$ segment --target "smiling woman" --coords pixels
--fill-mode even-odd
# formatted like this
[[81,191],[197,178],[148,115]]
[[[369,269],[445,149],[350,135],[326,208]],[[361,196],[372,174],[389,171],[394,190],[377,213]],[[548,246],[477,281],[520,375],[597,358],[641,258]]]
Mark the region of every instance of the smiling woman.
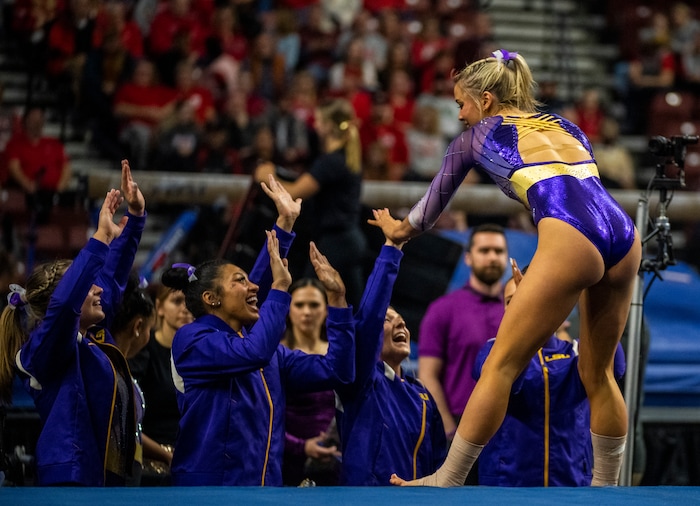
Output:
[[181,416],[172,464],[173,485],[281,486],[285,399],[287,393],[329,390],[353,379],[353,334],[352,311],[345,300],[345,287],[337,272],[311,242],[310,258],[319,279],[328,295],[327,321],[328,349],[326,355],[310,354],[280,346],[291,297],[287,291],[292,281],[284,260],[294,236],[291,230],[301,208],[301,201],[295,199],[271,176],[262,187],[275,203],[279,216],[272,231],[266,231],[267,240],[250,274],[226,260],[211,260],[196,266],[177,264],[163,274],[163,284],[184,292],[187,307],[196,319],[176,331],[172,346],[173,373]]
[[446,452],[446,439],[442,420],[435,401],[422,383],[404,372],[400,365],[410,354],[410,332],[400,314],[389,304],[402,255],[402,242],[393,242],[388,237],[376,261],[356,316],[356,377],[354,383],[336,389],[340,402],[338,422],[342,442],[343,460],[341,484],[353,486],[387,486],[391,475],[399,469],[403,475],[419,478],[434,472],[443,460]]
[[[108,191],[100,211],[97,231],[73,261],[61,260],[38,266],[27,280],[26,290],[17,288],[9,306],[3,312],[0,323],[1,346],[0,355],[0,400],[9,401],[8,389],[17,372],[35,403],[43,428],[36,446],[38,484],[85,486],[123,485],[132,473],[136,446],[135,393],[126,360],[108,330],[119,307],[145,223],[145,200],[132,177],[128,162],[123,160],[121,194],[116,190]],[[128,212],[117,225],[113,216],[124,199],[128,204]]]

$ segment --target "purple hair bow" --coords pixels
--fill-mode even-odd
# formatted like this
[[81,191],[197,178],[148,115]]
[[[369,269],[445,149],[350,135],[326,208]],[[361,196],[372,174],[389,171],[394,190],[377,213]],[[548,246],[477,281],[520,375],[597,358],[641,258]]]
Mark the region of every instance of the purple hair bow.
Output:
[[198,279],[195,274],[196,268],[190,264],[184,263],[176,263],[171,266],[174,268],[183,268],[187,269],[188,279],[189,283]]
[[26,290],[18,284],[10,284],[9,286],[10,292],[7,296],[8,306],[13,310],[17,308],[21,308],[27,304],[26,297]]
[[503,49],[500,49],[493,52],[492,56],[496,58],[500,65],[504,60],[505,62],[513,60],[518,56],[518,52],[509,52]]

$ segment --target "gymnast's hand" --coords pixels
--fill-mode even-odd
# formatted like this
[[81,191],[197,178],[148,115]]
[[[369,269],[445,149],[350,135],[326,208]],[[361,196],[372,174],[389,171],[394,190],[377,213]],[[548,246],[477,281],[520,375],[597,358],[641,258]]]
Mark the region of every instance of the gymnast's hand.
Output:
[[293,226],[301,211],[302,198],[293,199],[289,193],[280,182],[276,180],[272,174],[268,174],[268,183],[261,182],[261,186],[263,190],[274,202],[278,213],[278,218],[276,222],[277,226],[286,231],[291,233]]
[[99,214],[97,229],[93,235],[93,238],[109,245],[114,239],[120,235],[127,221],[127,217],[123,217],[119,224],[114,224],[114,217],[116,212],[123,200],[118,190],[112,189],[107,193]]
[[511,257],[510,260],[513,279],[516,286],[517,287],[520,283],[522,281],[523,275],[517,264],[516,260],[515,259]]
[[347,307],[348,305],[345,296],[346,289],[343,281],[339,274],[333,267],[328,260],[317,248],[314,242],[310,242],[310,259],[319,280],[324,286],[326,290],[328,298],[328,305],[335,307]]
[[121,189],[124,199],[127,201],[129,213],[135,216],[143,216],[145,209],[145,199],[136,182],[133,180],[128,160],[122,160],[121,163],[122,168]]
[[392,241],[394,245],[403,244],[411,238],[420,234],[418,230],[414,229],[407,220],[398,220],[392,217],[388,209],[374,209],[373,212],[374,219],[368,219],[366,223],[379,227],[382,231],[386,239]]
[[279,247],[279,241],[276,236],[276,232],[274,231],[266,231],[267,239],[267,247],[270,259],[270,266],[273,279],[271,288],[283,291],[287,291],[292,282],[291,274],[289,273],[287,259],[280,258]]

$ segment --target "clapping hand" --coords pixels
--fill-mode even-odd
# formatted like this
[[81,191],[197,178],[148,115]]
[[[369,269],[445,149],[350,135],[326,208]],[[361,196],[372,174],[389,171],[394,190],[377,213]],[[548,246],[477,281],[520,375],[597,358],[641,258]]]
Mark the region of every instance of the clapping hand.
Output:
[[513,279],[516,286],[517,287],[520,283],[522,281],[523,275],[517,264],[516,260],[515,259],[511,257],[510,260]]
[[287,291],[292,282],[291,274],[289,273],[287,259],[281,258],[279,251],[279,241],[274,230],[272,231],[266,231],[267,239],[267,247],[270,259],[270,265],[273,279],[271,287],[278,290]]
[[114,223],[114,217],[117,210],[124,200],[117,189],[113,189],[108,191],[99,213],[97,229],[92,237],[106,244],[110,244],[110,242],[120,235],[127,221],[127,217],[123,217],[119,224]]
[[261,182],[261,186],[263,190],[274,202],[278,213],[277,225],[284,231],[291,232],[294,224],[301,212],[302,198],[293,199],[289,193],[280,182],[276,180],[272,174],[268,174],[268,183]]
[[121,189],[123,196],[127,203],[129,213],[135,216],[143,216],[145,209],[145,199],[136,182],[133,180],[128,160],[122,160],[121,163],[122,170],[121,183]]
[[328,260],[317,248],[314,242],[310,242],[310,259],[319,280],[325,287],[328,297],[329,305],[336,307],[348,307],[345,297],[345,286],[342,279],[337,271],[333,267]]

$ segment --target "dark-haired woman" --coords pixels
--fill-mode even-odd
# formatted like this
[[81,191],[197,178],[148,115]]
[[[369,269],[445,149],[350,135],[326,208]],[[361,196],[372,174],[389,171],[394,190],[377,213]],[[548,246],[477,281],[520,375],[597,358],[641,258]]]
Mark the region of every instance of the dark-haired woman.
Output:
[[[114,318],[110,331],[116,345],[127,360],[135,356],[148,342],[150,334],[156,318],[155,305],[152,299],[145,289],[136,271],[132,271],[126,284],[121,304]],[[165,450],[153,440],[143,433],[142,424],[146,407],[144,395],[137,381],[132,377],[133,383],[136,430],[136,445],[132,476],[126,482],[127,486],[137,486],[141,485],[144,453],[157,451],[159,455],[165,454]]]
[[[354,331],[352,311],[345,300],[345,288],[338,273],[312,243],[310,247],[311,261],[329,296],[329,315],[327,321],[329,347],[327,355],[311,355],[289,350],[280,344],[289,307],[291,277],[283,257],[291,243],[291,228],[277,227],[267,234],[267,242],[249,276],[240,267],[223,260],[208,261],[196,267],[184,265],[172,268],[163,274],[163,284],[184,291],[187,306],[196,319],[175,333],[172,350],[175,380],[181,414],[180,429],[173,458],[172,473],[174,485],[282,486],[282,455],[284,447],[285,391],[327,390],[354,378],[353,343]],[[264,191],[274,200],[281,213],[291,210],[294,221],[300,212],[300,200],[295,200],[271,177],[269,187],[263,184]],[[283,246],[277,234],[284,238]]]
[[186,308],[184,295],[181,291],[160,285],[155,294],[156,323],[144,348],[129,360],[130,371],[142,390],[148,406],[143,419],[143,432],[149,436],[144,438],[144,465],[141,486],[149,486],[170,485],[170,466],[180,417],[171,370],[171,350],[173,338],[177,329],[193,320],[191,313]]

